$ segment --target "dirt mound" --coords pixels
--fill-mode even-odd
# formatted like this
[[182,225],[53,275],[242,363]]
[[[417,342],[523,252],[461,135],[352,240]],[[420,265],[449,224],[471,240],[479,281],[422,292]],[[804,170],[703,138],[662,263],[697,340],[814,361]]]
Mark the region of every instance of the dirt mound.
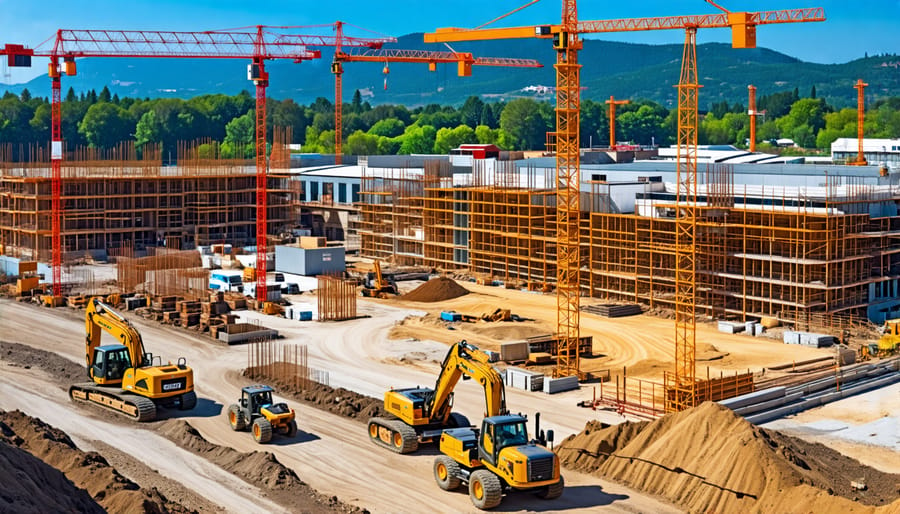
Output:
[[[334,388],[323,384],[313,383],[310,387],[300,388],[291,383],[290,384],[267,378],[267,383],[275,387],[280,395],[315,406],[316,408],[366,423],[370,417],[384,416],[383,399],[375,398],[342,388]],[[250,376],[249,370],[244,370],[244,376]]]
[[438,277],[428,281],[408,293],[404,294],[400,298],[405,301],[428,302],[436,302],[450,300],[470,293],[469,291],[461,286],[452,279],[444,277]]
[[[87,492],[74,486],[62,472],[48,465],[25,451],[4,442],[0,442],[0,482],[3,486],[0,490],[0,511],[28,514],[42,514],[48,512],[64,512],[105,513],[104,509],[93,500]],[[8,430],[8,427],[0,422],[0,430]]]
[[[40,494],[29,494],[28,500],[35,509],[42,512],[62,511],[159,513],[168,512],[192,512],[178,504],[168,500],[155,490],[145,490],[120,474],[97,452],[82,452],[65,433],[19,411],[0,412],[0,446],[15,447],[3,452],[8,462],[22,470],[27,468],[40,468],[39,464],[31,460],[19,458],[22,451],[60,472],[71,483],[68,487],[48,488],[46,484],[53,484],[61,478],[49,476],[50,482],[40,484],[40,488],[47,492]],[[6,498],[7,485],[17,481],[21,487],[28,487],[27,478],[40,476],[17,472],[14,480],[3,482],[4,486],[0,498]],[[64,505],[69,502],[84,505],[84,509],[59,509],[55,505]],[[47,494],[53,494],[52,502],[46,505],[37,503]],[[42,475],[53,475],[48,469]]]
[[256,451],[249,453],[240,452],[230,447],[222,446],[209,442],[192,426],[184,420],[170,419],[161,424],[160,433],[180,446],[203,457],[251,484],[271,493],[275,500],[298,511],[313,513],[360,513],[368,511],[343,503],[336,498],[320,494],[305,483],[289,468],[280,463],[272,453],[263,451]]
[[[841,514],[861,511],[876,512],[875,506],[895,503],[877,512],[900,512],[899,492],[900,476],[877,471],[820,444],[809,443],[754,426],[728,409],[710,402],[693,409],[666,416],[655,421],[609,426],[590,421],[583,432],[566,438],[556,449],[564,466],[614,479],[641,491],[662,496],[691,512],[809,512]],[[850,480],[861,480],[869,486],[863,492],[851,489]]]
[[62,384],[80,382],[85,380],[85,367],[57,354],[27,346],[22,344],[4,341],[0,341],[0,359],[14,365],[28,369],[35,367],[53,375]]

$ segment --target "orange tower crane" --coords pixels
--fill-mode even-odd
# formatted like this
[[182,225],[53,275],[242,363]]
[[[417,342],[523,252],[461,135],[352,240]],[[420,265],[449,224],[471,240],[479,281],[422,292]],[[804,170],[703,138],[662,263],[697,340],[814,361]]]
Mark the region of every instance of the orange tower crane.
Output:
[[[0,55],[7,55],[10,66],[31,66],[31,56],[50,57],[49,73],[52,87],[51,115],[52,267],[54,297],[61,294],[62,243],[61,236],[62,207],[61,202],[61,170],[64,153],[61,125],[61,74],[76,75],[76,58],[92,57],[143,58],[185,58],[250,59],[248,78],[254,82],[256,89],[255,127],[256,197],[256,232],[257,272],[256,295],[258,300],[266,301],[267,216],[266,99],[269,73],[265,70],[265,60],[288,59],[298,62],[321,57],[321,52],[306,47],[337,46],[336,36],[299,34],[284,31],[313,28],[317,26],[291,27],[254,26],[252,31],[242,28],[232,30],[193,32],[92,30],[58,30],[56,35],[34,49],[8,44],[0,51]],[[386,40],[342,37],[341,45],[379,47]],[[47,42],[53,43],[51,49],[40,49]]]
[[625,105],[630,104],[630,100],[616,100],[613,95],[606,102],[609,106],[609,115],[610,137],[609,149],[615,149],[616,143],[615,129],[616,111],[616,105]]
[[578,148],[579,67],[576,53],[581,47],[578,34],[678,29],[686,31],[679,90],[676,210],[677,214],[676,229],[675,363],[673,409],[679,410],[694,405],[696,399],[695,274],[696,255],[694,236],[696,230],[698,99],[699,87],[696,63],[696,32],[698,28],[731,28],[733,48],[753,48],[756,44],[756,26],[765,24],[824,21],[824,9],[817,8],[756,12],[728,12],[709,0],[705,0],[724,12],[717,14],[587,21],[578,21],[576,0],[562,0],[562,24],[504,28],[474,29],[444,28],[425,34],[425,42],[448,42],[474,40],[539,37],[552,38],[557,54],[557,161],[558,325],[560,344],[556,376],[580,375],[578,363],[579,275],[580,268],[578,222],[579,171]]
[[765,110],[761,111],[757,111],[756,106],[756,87],[752,85],[748,85],[748,111],[750,128],[749,129],[749,150],[751,153],[756,151],[756,120],[757,116],[764,116],[766,112]]
[[852,86],[858,90],[857,123],[858,155],[855,161],[850,164],[858,166],[864,166],[868,164],[864,154],[864,88],[869,85],[863,82],[861,78]]
[[490,66],[538,68],[542,66],[538,61],[527,59],[484,57],[475,58],[472,53],[461,52],[393,49],[375,48],[355,48],[346,53],[336,46],[331,70],[335,77],[335,163],[339,165],[342,161],[342,84],[343,64],[347,62],[361,62],[384,63],[384,74],[389,73],[388,63],[427,63],[429,71],[436,71],[438,63],[457,63],[457,76],[466,77],[471,76],[473,66]]

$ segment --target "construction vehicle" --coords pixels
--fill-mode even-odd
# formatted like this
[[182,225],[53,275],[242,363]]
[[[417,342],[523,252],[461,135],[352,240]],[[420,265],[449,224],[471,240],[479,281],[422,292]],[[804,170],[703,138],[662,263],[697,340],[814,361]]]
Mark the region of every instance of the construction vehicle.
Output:
[[444,429],[470,426],[469,420],[462,414],[452,412],[454,389],[460,378],[476,380],[484,388],[486,405],[486,416],[495,416],[507,413],[504,386],[501,375],[489,364],[490,356],[464,340],[451,346],[442,364],[442,369],[437,379],[434,389],[418,387],[386,391],[384,398],[384,409],[388,417],[372,417],[368,423],[368,432],[372,441],[397,453],[405,454],[417,450],[420,443],[429,442],[440,436]]
[[563,493],[564,480],[560,473],[559,458],[546,447],[548,439],[552,444],[553,432],[548,430],[546,438],[539,428],[539,413],[536,417],[536,439],[529,441],[526,426],[527,418],[522,415],[504,415],[485,418],[481,428],[461,428],[445,430],[441,435],[440,444],[441,455],[434,458],[433,470],[436,483],[444,490],[454,490],[467,483],[471,500],[478,509],[490,509],[500,504],[504,493],[510,490],[530,490],[545,499],[555,499]]
[[[158,408],[177,408],[188,411],[196,406],[197,399],[193,389],[193,372],[182,357],[175,363],[162,364],[160,357],[145,352],[140,334],[130,322],[95,296],[86,304],[86,355],[87,373],[93,382],[71,385],[69,395],[73,400],[93,403],[113,410],[141,422],[150,421],[156,418]],[[102,331],[114,337],[117,343],[101,345]]]
[[900,319],[891,319],[885,321],[882,331],[882,335],[877,343],[862,346],[862,357],[867,358],[882,358],[890,356],[900,352]]
[[286,403],[274,403],[272,395],[273,389],[266,385],[250,385],[242,388],[242,395],[239,403],[230,405],[228,411],[228,419],[233,430],[238,431],[244,430],[250,425],[252,435],[257,442],[262,444],[270,441],[274,432],[280,433],[290,438],[296,437],[297,429],[295,411],[288,407]]
[[489,313],[484,313],[481,318],[484,321],[494,322],[499,321],[512,321],[512,315],[510,309],[506,309],[496,308],[493,312]]
[[398,294],[396,286],[394,283],[385,279],[382,273],[380,262],[376,260],[374,263],[374,276],[371,277],[371,285],[365,285],[361,292],[364,297],[371,297],[386,298],[390,295],[396,295]]

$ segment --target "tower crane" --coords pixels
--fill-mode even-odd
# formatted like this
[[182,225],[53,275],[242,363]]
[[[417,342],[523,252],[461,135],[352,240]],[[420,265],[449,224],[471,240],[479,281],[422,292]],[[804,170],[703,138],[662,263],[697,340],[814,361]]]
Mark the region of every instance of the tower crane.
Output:
[[756,106],[756,87],[752,85],[748,85],[748,114],[750,118],[749,123],[750,123],[749,134],[749,151],[752,153],[756,151],[756,117],[763,115],[767,114],[765,110],[761,111],[757,111]]
[[[51,116],[51,154],[52,280],[54,297],[61,294],[62,243],[61,238],[61,168],[64,155],[61,125],[61,74],[76,75],[76,58],[92,57],[141,58],[190,58],[249,59],[248,78],[254,82],[256,90],[255,130],[256,196],[256,251],[257,255],[256,294],[258,300],[265,301],[267,296],[265,265],[266,261],[267,228],[266,93],[269,75],[265,68],[265,61],[275,59],[289,59],[295,62],[319,58],[322,52],[306,47],[335,46],[337,39],[332,35],[313,35],[292,33],[300,29],[307,30],[316,26],[270,27],[261,25],[221,31],[181,32],[161,31],[81,30],[59,29],[55,35],[34,48],[8,44],[0,51],[0,55],[7,55],[10,66],[30,66],[32,56],[50,57],[48,72],[52,87]],[[364,46],[377,48],[394,38],[370,39],[344,36],[340,42],[346,46]]]
[[578,21],[576,0],[563,0],[561,24],[502,28],[473,29],[443,28],[424,35],[425,42],[445,42],[534,37],[551,39],[557,52],[556,76],[557,84],[557,224],[558,278],[557,293],[559,348],[556,376],[580,375],[578,349],[579,329],[579,277],[580,267],[578,221],[579,213],[579,78],[578,51],[582,48],[579,34],[677,29],[686,30],[680,80],[678,86],[679,105],[678,109],[676,223],[675,363],[672,410],[680,410],[694,405],[697,398],[696,369],[695,302],[697,183],[698,84],[696,60],[696,32],[698,28],[731,28],[733,48],[754,48],[756,44],[756,27],[764,24],[825,21],[824,9],[816,8],[755,12],[729,12],[709,0],[705,0],[723,12],[717,14],[583,21]]
[[456,63],[458,76],[465,77],[471,76],[472,66],[543,67],[538,61],[527,59],[481,57],[475,58],[472,53],[463,52],[370,48],[355,47],[345,52],[342,48],[341,42],[344,22],[336,22],[335,29],[337,40],[331,70],[335,77],[335,164],[342,164],[342,86],[343,64],[347,62],[362,62],[385,63],[384,73],[388,73],[388,63],[423,63],[428,65],[429,71],[435,71],[438,63]]
[[863,145],[864,141],[864,93],[865,87],[869,85],[861,80],[859,78],[853,87],[858,90],[857,120],[858,155],[855,161],[849,164],[857,166],[864,166],[868,164],[864,154],[864,149]]
[[610,139],[609,148],[614,150],[616,145],[615,132],[616,108],[617,105],[625,105],[630,104],[630,100],[616,100],[613,95],[606,102],[609,106],[609,115]]

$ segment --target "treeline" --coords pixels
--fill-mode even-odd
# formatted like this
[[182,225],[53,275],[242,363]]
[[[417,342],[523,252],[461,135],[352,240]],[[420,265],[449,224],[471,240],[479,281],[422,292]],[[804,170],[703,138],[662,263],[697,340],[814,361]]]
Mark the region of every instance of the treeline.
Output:
[[[410,109],[402,105],[369,105],[357,91],[342,112],[343,153],[362,155],[389,154],[445,153],[462,143],[493,143],[506,150],[537,150],[545,148],[546,133],[555,128],[555,114],[552,104],[521,98],[506,102],[485,102],[473,95],[459,107],[431,105]],[[68,146],[113,147],[125,141],[133,141],[138,149],[149,143],[161,144],[165,155],[175,153],[176,141],[213,140],[224,158],[253,155],[255,100],[246,90],[237,95],[203,95],[188,100],[120,98],[105,88],[99,93],[91,91],[78,95],[70,87],[62,103],[62,132]],[[814,87],[808,97],[801,98],[797,89],[760,97],[756,108],[766,114],[757,124],[757,139],[763,141],[790,137],[801,147],[827,149],[836,138],[856,136],[856,109],[835,109],[816,96]],[[270,141],[273,127],[291,128],[293,143],[302,143],[304,152],[334,153],[334,105],[323,97],[305,107],[290,100],[267,100],[267,120]],[[26,89],[19,96],[7,92],[0,100],[0,144],[46,145],[50,135],[51,107],[47,98],[32,97]],[[677,111],[644,99],[617,107],[616,142],[665,145],[674,144],[677,130]],[[713,105],[700,121],[699,144],[731,144],[744,147],[749,136],[749,120],[746,106],[724,102]],[[900,97],[892,97],[867,106],[866,137],[900,137]],[[588,99],[581,101],[581,146],[603,146],[609,143],[608,105]]]

